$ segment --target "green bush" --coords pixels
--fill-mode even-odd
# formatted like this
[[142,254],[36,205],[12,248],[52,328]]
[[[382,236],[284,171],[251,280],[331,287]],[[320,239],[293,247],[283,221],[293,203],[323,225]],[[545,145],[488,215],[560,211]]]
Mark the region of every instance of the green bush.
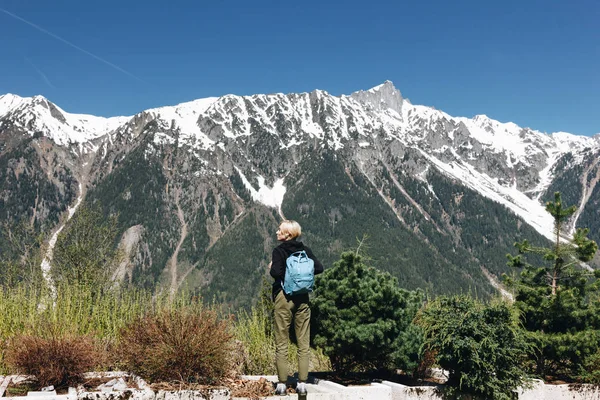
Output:
[[345,252],[333,268],[327,270],[316,278],[314,297],[312,301],[314,344],[322,348],[324,353],[330,357],[333,370],[345,372],[396,367],[407,369],[415,367],[420,345],[418,329],[411,326],[411,322],[422,303],[423,294],[419,291],[407,291],[398,287],[397,280],[389,274],[365,265],[361,256],[352,252]]
[[585,382],[591,383],[595,385],[600,385],[600,349],[598,352],[586,358],[586,361],[584,367],[584,371],[582,378]]
[[525,382],[525,374],[521,367],[520,359],[526,349],[526,344],[518,324],[518,318],[515,310],[505,303],[497,302],[486,305],[468,296],[460,295],[452,297],[440,297],[420,311],[415,321],[423,328],[425,336],[425,348],[436,355],[436,361],[444,369],[449,371],[448,390],[451,395],[466,393],[486,399],[503,400],[513,398],[515,390]]

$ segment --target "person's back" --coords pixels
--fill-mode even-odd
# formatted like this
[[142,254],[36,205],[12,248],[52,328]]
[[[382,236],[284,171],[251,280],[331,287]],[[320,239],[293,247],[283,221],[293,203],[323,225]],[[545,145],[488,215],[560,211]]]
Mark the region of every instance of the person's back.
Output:
[[314,275],[323,272],[323,266],[308,247],[296,239],[301,235],[301,227],[297,222],[285,220],[281,223],[277,232],[277,239],[282,243],[273,250],[270,266],[270,274],[274,279],[272,294],[274,305],[274,327],[276,346],[276,364],[279,382],[277,386],[276,394],[285,394],[288,375],[287,367],[288,361],[289,329],[293,319],[298,347],[298,363],[299,383],[297,389],[298,394],[307,393],[304,384],[308,377],[308,372],[310,337],[310,318],[309,293],[293,295],[286,294],[283,289],[286,273],[286,262],[292,254],[304,251],[308,257],[314,262]]

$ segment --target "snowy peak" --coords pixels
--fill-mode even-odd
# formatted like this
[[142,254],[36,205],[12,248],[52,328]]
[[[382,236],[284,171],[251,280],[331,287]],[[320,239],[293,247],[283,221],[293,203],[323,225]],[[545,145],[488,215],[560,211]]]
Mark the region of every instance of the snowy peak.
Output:
[[[389,138],[410,146],[417,146],[427,151],[448,154],[449,148],[471,164],[485,152],[503,155],[509,168],[516,164],[539,167],[560,154],[600,146],[600,135],[595,138],[582,137],[561,132],[549,135],[527,128],[522,128],[511,122],[503,123],[480,114],[472,118],[454,117],[433,108],[409,104],[390,80],[372,88],[337,97],[321,90],[315,90],[309,93],[241,96],[231,95],[194,100],[176,105],[151,109],[141,112],[158,122],[165,140],[172,141],[175,137],[166,131],[178,131],[179,144],[206,149],[220,142],[236,141],[260,131],[278,138],[281,148],[289,148],[316,139],[329,148],[337,149],[358,144],[362,147],[368,147],[377,131],[383,133]],[[32,134],[40,132],[61,145],[86,142],[113,131],[129,121],[129,117],[104,118],[87,115],[69,114],[42,96],[25,98],[10,94],[0,96],[0,124],[11,123]]]
[[477,115],[472,119],[461,117],[454,119],[463,123],[468,129],[470,137],[480,143],[484,149],[496,153],[506,153],[517,160],[525,161],[528,158],[536,154],[544,152],[546,147],[551,146],[551,137],[540,132],[527,129],[523,129],[513,123],[503,123],[491,119],[484,115]]
[[199,99],[188,102],[181,103],[175,106],[162,107],[148,110],[146,112],[154,117],[161,122],[161,125],[164,130],[173,129],[179,130],[179,137],[182,142],[190,144],[198,142],[201,148],[206,148],[213,143],[204,132],[203,133],[198,124],[199,118],[218,98],[214,97],[210,98]]
[[129,117],[115,117],[107,118],[81,114],[69,114],[42,96],[24,97],[8,94],[0,97],[0,128],[4,128],[10,125],[29,134],[41,133],[50,138],[58,144],[64,146],[76,143],[84,143],[103,135],[117,128],[129,120]]
[[381,111],[388,109],[392,110],[401,115],[401,111],[403,103],[403,99],[399,90],[395,88],[394,84],[388,80],[382,84],[365,91],[356,91],[349,96],[356,100],[360,103],[368,107],[372,107],[374,110]]
[[10,94],[0,95],[0,118],[1,118],[12,110],[18,107],[22,104],[25,99],[19,96],[8,93]]
[[581,151],[588,147],[592,148],[600,146],[600,134],[595,136],[591,137],[580,136],[565,132],[556,132],[551,134],[552,138],[560,149],[565,152],[572,151]]

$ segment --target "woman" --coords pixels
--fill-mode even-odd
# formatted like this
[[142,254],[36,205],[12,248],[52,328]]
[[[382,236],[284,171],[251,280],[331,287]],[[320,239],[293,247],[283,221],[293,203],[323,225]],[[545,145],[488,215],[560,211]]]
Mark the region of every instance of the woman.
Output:
[[272,295],[274,303],[274,317],[276,349],[276,365],[279,382],[276,389],[276,395],[286,395],[286,382],[288,377],[287,364],[289,337],[289,329],[293,319],[298,347],[298,362],[299,382],[296,389],[298,394],[306,394],[306,388],[305,383],[308,377],[310,330],[310,310],[308,293],[292,296],[285,293],[282,288],[286,270],[286,260],[293,253],[304,250],[309,258],[314,261],[314,274],[323,273],[323,266],[308,247],[296,239],[301,235],[301,228],[297,221],[285,220],[280,225],[277,233],[277,240],[281,242],[273,251],[270,266],[270,275],[276,280],[273,284]]

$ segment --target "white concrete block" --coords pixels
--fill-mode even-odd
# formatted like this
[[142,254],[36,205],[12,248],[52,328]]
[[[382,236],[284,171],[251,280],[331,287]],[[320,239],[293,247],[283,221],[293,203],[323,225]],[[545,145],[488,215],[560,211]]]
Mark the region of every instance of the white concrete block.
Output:
[[104,372],[88,372],[83,374],[84,378],[88,379],[97,378],[112,378],[125,377],[130,375],[129,373],[122,371],[106,371]]
[[389,381],[383,381],[382,384],[390,387],[392,391],[392,400],[439,400],[443,398],[441,394],[437,389],[436,386],[422,386],[412,387]]
[[243,379],[248,380],[256,380],[256,381],[262,378],[264,378],[269,381],[277,383],[278,381],[278,376],[276,375],[243,375],[239,376]]
[[374,383],[367,385],[345,386],[326,380],[320,380],[317,386],[329,391],[329,393],[338,393],[338,396],[333,397],[342,400],[392,400],[392,392],[390,387],[382,384]]
[[307,400],[338,400],[340,397],[338,392],[322,387],[318,384],[306,384],[307,392]]
[[155,400],[156,394],[151,390],[145,390],[129,389],[124,391],[96,392],[79,392],[77,396],[77,400]]
[[52,397],[56,397],[57,395],[56,391],[54,390],[48,390],[44,391],[30,391],[27,393],[27,397],[46,398]]
[[574,384],[552,385],[546,384],[543,388],[544,400],[570,400],[574,399],[579,400],[600,400],[600,388],[589,385]]
[[544,383],[540,380],[534,379],[529,383],[527,387],[518,389],[518,400],[544,400]]
[[344,391],[346,387],[340,384],[338,384],[334,382],[326,380],[320,380],[317,385],[320,388],[326,391],[331,392],[340,393]]

